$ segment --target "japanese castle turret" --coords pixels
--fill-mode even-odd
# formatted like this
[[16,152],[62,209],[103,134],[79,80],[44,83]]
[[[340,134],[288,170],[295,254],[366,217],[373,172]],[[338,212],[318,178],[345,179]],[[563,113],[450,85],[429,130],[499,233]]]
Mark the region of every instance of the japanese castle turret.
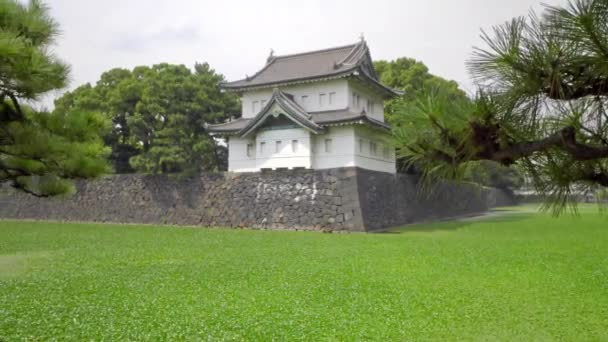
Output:
[[206,126],[212,134],[226,138],[229,156],[229,172],[251,172],[282,169],[326,169],[348,167],[354,167],[395,174],[395,152],[390,140],[390,126],[384,121],[384,101],[398,95],[396,91],[380,83],[373,66],[369,50],[365,40],[356,44],[296,54],[269,57],[265,66],[251,77],[221,84],[225,90],[238,93],[241,97],[242,117],[226,123]]

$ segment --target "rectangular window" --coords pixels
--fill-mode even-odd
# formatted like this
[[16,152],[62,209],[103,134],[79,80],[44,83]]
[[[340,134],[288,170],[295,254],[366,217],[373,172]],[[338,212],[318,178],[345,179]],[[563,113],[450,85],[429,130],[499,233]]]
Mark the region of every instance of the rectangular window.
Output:
[[364,146],[364,142],[363,139],[359,139],[359,152],[362,153],[363,153]]
[[355,106],[357,109],[360,108],[360,97],[358,93],[356,96],[356,101]]
[[267,101],[265,100],[261,100],[261,108],[259,109],[263,109],[265,106]]
[[385,146],[383,150],[383,153],[384,159],[389,159],[390,157],[389,147],[387,146]]
[[301,98],[301,102],[302,106],[303,106],[307,105],[308,97],[309,96],[303,95]]
[[335,102],[336,92],[330,92],[329,95],[328,99],[328,103],[329,105],[333,105]]
[[282,141],[279,140],[275,142],[275,153],[280,153],[281,151],[281,147]]
[[263,155],[265,152],[265,147],[266,143],[264,142],[260,142],[260,155]]
[[292,140],[292,144],[291,145],[292,149],[292,153],[297,153],[298,149],[298,140]]
[[369,114],[373,114],[374,113],[374,109],[375,103],[373,101],[369,101],[368,104],[368,112]]
[[252,110],[253,114],[257,114],[258,108],[258,101],[253,101],[252,104]]
[[354,91],[352,94],[352,107],[355,108],[356,103],[356,99],[357,95]]
[[325,152],[327,153],[331,153],[332,151],[332,139],[325,139],[324,144],[325,142]]
[[252,157],[253,155],[253,151],[254,145],[250,143],[251,144],[247,144],[246,151],[247,158],[248,157]]
[[370,140],[369,148],[370,150],[370,154],[375,156],[377,152],[377,147],[375,142],[371,142]]
[[326,102],[326,95],[325,93],[321,93],[320,95],[319,93],[319,106],[321,107],[325,106]]

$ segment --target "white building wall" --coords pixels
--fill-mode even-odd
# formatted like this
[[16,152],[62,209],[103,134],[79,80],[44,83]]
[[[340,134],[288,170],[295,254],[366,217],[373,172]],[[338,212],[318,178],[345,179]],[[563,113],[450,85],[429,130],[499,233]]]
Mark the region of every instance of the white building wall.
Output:
[[265,169],[288,168],[311,168],[311,133],[305,129],[299,128],[290,128],[292,129],[268,130],[259,131],[256,137],[256,149],[255,166],[256,170]]
[[367,115],[379,121],[384,122],[384,101],[381,97],[358,85],[351,81],[348,84],[348,98],[349,102],[348,106],[352,112],[359,113],[365,109]]
[[[327,133],[315,135],[304,129],[298,128],[259,131],[255,139],[229,138],[229,171],[238,172],[256,172],[262,169],[297,168],[327,169],[345,167],[358,167],[370,170],[391,173],[396,173],[396,161],[394,148],[391,143],[389,133],[359,125],[332,127],[328,128]],[[249,155],[246,154],[250,144]]]
[[[312,167],[315,169],[326,169],[344,167],[350,167],[355,166],[354,151],[354,145],[355,133],[354,126],[346,126],[342,127],[330,127],[326,134],[317,135],[313,137],[313,148]],[[328,141],[330,146],[327,147]]]
[[[236,172],[250,172],[259,171],[256,167],[256,157],[255,140],[249,139],[243,139],[234,137],[230,137],[228,141],[228,170]],[[250,148],[250,156],[247,155],[247,144],[251,144],[252,148]]]
[[[313,84],[299,85],[281,87],[281,90],[294,96],[294,100],[308,112],[312,112],[338,110],[347,108],[349,103],[348,90],[348,82],[343,79],[341,80],[334,80],[323,82],[317,82]],[[271,89],[263,89],[244,93],[241,98],[242,108],[242,118],[252,118],[263,108],[262,104],[270,100],[273,90]],[[255,111],[253,109],[255,102]]]
[[396,159],[395,150],[390,138],[390,133],[376,130],[363,126],[357,126],[355,130],[355,165],[361,168],[390,173],[396,173]]

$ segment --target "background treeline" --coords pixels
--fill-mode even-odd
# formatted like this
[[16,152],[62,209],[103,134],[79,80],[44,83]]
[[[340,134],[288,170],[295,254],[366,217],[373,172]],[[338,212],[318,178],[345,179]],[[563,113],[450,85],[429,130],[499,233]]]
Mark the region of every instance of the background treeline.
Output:
[[218,84],[225,79],[204,63],[195,65],[193,71],[182,65],[163,64],[150,66],[139,66],[131,70],[116,68],[103,73],[95,85],[85,84],[55,100],[55,112],[84,111],[99,112],[112,122],[111,128],[104,138],[105,144],[111,148],[110,160],[115,173],[141,172],[146,173],[193,173],[202,170],[213,171],[226,169],[226,150],[209,136],[205,130],[204,123],[212,123],[224,121],[230,116],[240,112],[239,100],[234,94],[221,92]]

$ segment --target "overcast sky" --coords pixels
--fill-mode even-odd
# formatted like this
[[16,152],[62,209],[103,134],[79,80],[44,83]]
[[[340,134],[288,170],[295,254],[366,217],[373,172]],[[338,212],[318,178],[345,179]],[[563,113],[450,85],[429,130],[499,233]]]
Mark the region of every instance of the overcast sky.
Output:
[[[373,59],[393,59],[404,56],[415,58],[424,62],[434,74],[458,81],[465,90],[474,89],[464,66],[474,46],[482,45],[479,36],[481,28],[488,29],[515,16],[525,15],[532,9],[541,9],[541,0],[338,0],[275,1],[265,0],[246,1],[164,0],[48,0],[52,14],[60,24],[62,33],[55,50],[61,58],[72,65],[70,90],[86,82],[95,83],[102,72],[115,67],[131,68],[137,65],[149,65],[161,62],[178,63],[192,67],[195,62],[207,62],[230,81],[255,72],[263,66],[271,48],[279,55],[355,43],[363,33],[370,47]],[[549,4],[563,4],[566,0],[543,0]],[[59,94],[52,94],[43,102],[51,103],[51,98]]]

